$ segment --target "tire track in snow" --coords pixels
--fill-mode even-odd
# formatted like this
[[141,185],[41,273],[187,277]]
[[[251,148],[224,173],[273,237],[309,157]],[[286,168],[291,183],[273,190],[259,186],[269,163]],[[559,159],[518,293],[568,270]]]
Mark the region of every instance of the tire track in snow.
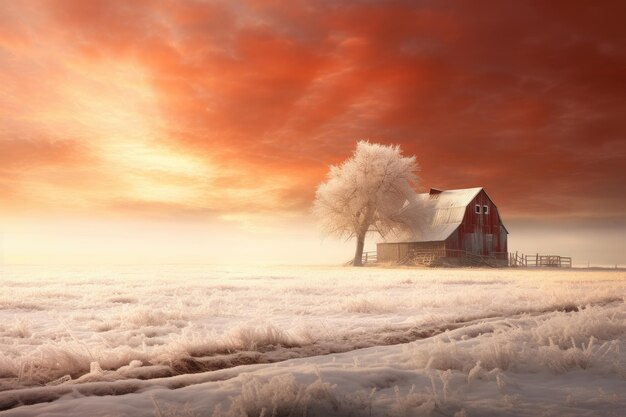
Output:
[[[584,308],[571,304],[564,304],[550,308],[525,310],[502,316],[491,314],[455,320],[442,324],[419,328],[412,326],[393,328],[382,328],[378,331],[346,334],[338,342],[324,341],[302,346],[290,347],[269,347],[253,352],[239,352],[223,355],[185,357],[171,361],[165,369],[162,365],[155,365],[138,368],[143,374],[131,379],[115,379],[107,381],[82,382],[51,386],[30,387],[0,392],[0,412],[19,407],[54,401],[68,394],[84,396],[115,396],[136,393],[155,386],[170,389],[176,389],[203,383],[227,380],[238,376],[242,370],[235,368],[246,365],[246,373],[269,364],[294,359],[343,353],[365,348],[402,344],[435,337],[447,331],[463,328],[474,331],[466,335],[472,338],[495,331],[495,326],[490,329],[484,326],[491,323],[519,319],[525,316],[537,317],[558,312],[575,313]],[[600,307],[623,301],[622,297],[613,297],[597,303],[589,303],[588,306]],[[104,376],[114,377],[117,371],[105,371]]]

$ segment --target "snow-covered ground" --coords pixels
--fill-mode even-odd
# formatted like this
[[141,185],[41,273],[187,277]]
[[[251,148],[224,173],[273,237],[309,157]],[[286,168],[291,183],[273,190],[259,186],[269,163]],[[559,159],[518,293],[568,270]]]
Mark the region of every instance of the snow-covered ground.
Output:
[[0,277],[0,404],[0,415],[21,416],[333,416],[401,416],[424,415],[449,416],[625,416],[626,406],[626,273],[620,271],[448,269],[313,267],[236,268],[203,266],[176,266],[72,269],[5,266]]

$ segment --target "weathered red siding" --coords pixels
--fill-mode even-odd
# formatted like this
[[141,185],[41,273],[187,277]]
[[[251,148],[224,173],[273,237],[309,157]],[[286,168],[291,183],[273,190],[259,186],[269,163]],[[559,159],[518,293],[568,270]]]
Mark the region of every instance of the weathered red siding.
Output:
[[[483,190],[477,195],[467,207],[465,213],[463,221],[455,233],[452,234],[446,241],[446,249],[457,250],[462,250],[483,255],[488,255],[496,253],[506,253],[508,249],[507,246],[507,234],[500,217],[497,208]],[[475,212],[476,204],[480,205],[480,214]],[[484,213],[484,206],[488,207],[487,214]]]

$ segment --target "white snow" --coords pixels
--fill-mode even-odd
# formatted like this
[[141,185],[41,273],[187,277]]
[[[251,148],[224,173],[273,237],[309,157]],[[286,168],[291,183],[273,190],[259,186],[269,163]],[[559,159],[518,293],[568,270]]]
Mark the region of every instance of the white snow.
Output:
[[172,266],[89,269],[59,269],[6,266],[0,279],[3,290],[0,296],[0,411],[1,416],[234,416],[331,415],[380,416],[430,415],[455,416],[621,416],[626,408],[626,274],[622,271],[300,267],[243,268]]

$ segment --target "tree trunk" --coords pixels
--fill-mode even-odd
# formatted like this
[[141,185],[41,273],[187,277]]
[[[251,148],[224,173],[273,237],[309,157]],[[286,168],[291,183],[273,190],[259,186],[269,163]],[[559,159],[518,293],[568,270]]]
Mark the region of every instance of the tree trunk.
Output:
[[365,235],[362,235],[357,237],[357,244],[355,256],[353,262],[353,266],[363,266],[362,260],[364,245]]

